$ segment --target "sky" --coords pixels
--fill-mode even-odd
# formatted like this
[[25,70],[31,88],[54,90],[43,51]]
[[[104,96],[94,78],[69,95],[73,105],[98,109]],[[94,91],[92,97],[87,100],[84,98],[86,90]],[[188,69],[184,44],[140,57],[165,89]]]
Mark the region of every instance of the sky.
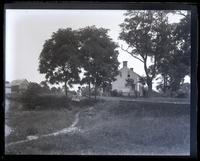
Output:
[[[124,49],[126,47],[126,43],[123,41],[118,39],[119,34],[121,30],[119,24],[123,23],[125,10],[37,10],[7,9],[6,12],[5,37],[5,79],[10,82],[17,79],[27,79],[28,81],[40,83],[41,81],[45,80],[45,75],[39,73],[38,69],[39,63],[39,56],[42,50],[44,42],[51,37],[52,33],[55,32],[60,28],[64,28],[71,27],[73,30],[89,26],[95,25],[97,28],[102,27],[110,30],[108,34],[113,41],[117,42],[119,46],[123,45]],[[118,48],[119,52],[118,60],[120,63],[120,69],[123,61],[128,61],[128,67],[133,68],[135,72],[142,76],[145,75],[143,64],[129,55],[129,54]],[[181,16],[174,15],[170,15],[169,20],[171,23],[180,21]],[[186,82],[189,82],[189,78],[186,78]],[[153,87],[155,90],[155,83]]]

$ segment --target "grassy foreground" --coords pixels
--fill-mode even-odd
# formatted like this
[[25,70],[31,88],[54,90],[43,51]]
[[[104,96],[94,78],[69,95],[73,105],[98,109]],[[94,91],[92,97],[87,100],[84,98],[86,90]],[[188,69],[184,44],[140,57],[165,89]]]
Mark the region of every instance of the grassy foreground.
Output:
[[93,103],[89,105],[85,102],[73,104],[70,109],[64,108],[47,110],[41,109],[29,111],[15,108],[10,110],[7,115],[7,125],[15,130],[5,140],[7,144],[25,139],[29,135],[34,135],[38,136],[54,132],[70,126],[74,121],[77,112],[80,112],[76,126],[80,131],[42,138],[6,147],[6,154],[58,154],[67,155],[71,154],[78,155],[136,155],[156,155],[188,155],[190,147],[190,115],[189,111],[190,105],[176,104],[154,103],[119,101],[101,101],[95,104]]

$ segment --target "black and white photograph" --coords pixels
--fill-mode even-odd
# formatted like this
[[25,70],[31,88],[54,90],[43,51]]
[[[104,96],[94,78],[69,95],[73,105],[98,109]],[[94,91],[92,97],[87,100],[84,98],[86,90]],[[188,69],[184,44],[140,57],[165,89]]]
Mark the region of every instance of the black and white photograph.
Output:
[[181,10],[121,9],[114,10],[106,9],[5,9],[5,136],[5,155],[102,155],[165,156],[190,156],[191,124],[190,114],[191,102],[191,20],[191,10]]

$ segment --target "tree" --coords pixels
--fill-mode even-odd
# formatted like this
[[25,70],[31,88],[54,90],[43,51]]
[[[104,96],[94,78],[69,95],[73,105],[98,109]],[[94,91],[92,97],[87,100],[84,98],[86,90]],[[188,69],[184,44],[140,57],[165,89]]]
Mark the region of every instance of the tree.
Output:
[[90,84],[94,85],[95,93],[95,98],[96,100],[96,96],[97,88],[102,87],[104,87],[112,82],[112,81],[116,79],[114,78],[118,73],[118,69],[119,63],[117,59],[118,53],[117,49],[116,51],[117,46],[109,37],[107,33],[108,31],[107,29],[101,28],[97,28],[94,26],[90,26],[92,27],[87,27],[79,30],[81,48],[80,49],[81,56],[82,66],[85,70],[84,77],[82,80],[82,83],[87,83],[89,87],[89,94],[90,92]]
[[[168,79],[169,81],[169,71],[171,67],[170,63],[172,63],[172,58],[174,57],[174,53],[176,46],[176,45],[174,41],[174,37],[173,32],[175,27],[174,24],[169,24],[165,25],[162,25],[160,28],[160,32],[162,35],[162,39],[158,42],[159,46],[157,51],[163,54],[159,54],[158,56],[157,69],[157,73],[160,74],[161,74],[162,82],[158,87],[159,88],[165,93],[167,90],[169,86]],[[177,65],[176,63],[175,65]]]
[[64,83],[65,91],[66,96],[67,96],[67,92],[68,86],[72,87],[72,84],[78,82],[80,78],[79,77],[80,70],[79,55],[79,43],[76,31],[74,31],[70,28],[66,28],[68,29],[60,29],[55,33],[53,33],[50,39],[46,40],[43,46],[43,49],[40,55],[39,60],[39,69],[40,73],[45,74],[45,77],[49,83],[54,84]]
[[[167,52],[168,48],[164,46],[166,42],[167,43],[170,32],[169,27],[167,14],[171,11],[164,11],[156,10],[158,11],[150,10],[130,10],[125,13],[126,19],[125,17],[124,23],[120,24],[122,31],[120,34],[119,38],[123,40],[128,44],[128,48],[126,49],[121,49],[127,52],[131,55],[136,59],[143,63],[146,76],[146,82],[148,86],[148,95],[150,96],[152,93],[152,82],[158,72],[158,68],[159,64],[158,63],[160,60],[160,55]],[[148,58],[151,58],[151,65],[148,65],[147,62]]]
[[[85,72],[84,75],[84,76],[81,81],[81,85],[86,84],[88,84],[88,88],[89,100],[91,97],[91,84],[94,83],[94,78],[92,78],[92,74],[91,76],[89,72]],[[83,65],[86,66],[86,65],[87,64]]]
[[[179,23],[172,24],[171,35],[171,41],[167,44],[171,44],[167,46],[166,44],[164,45],[168,47],[168,52],[167,54],[163,54],[160,60],[158,69],[161,74],[163,78],[163,81],[159,86],[165,94],[167,88],[170,87],[171,93],[171,97],[173,92],[177,91],[180,87],[181,83],[183,83],[184,78],[186,75],[190,75],[190,66],[191,46],[191,33],[190,35],[191,29],[191,17],[190,12],[185,13],[184,15],[181,13],[183,16]],[[180,14],[179,12],[175,14]]]
[[[176,28],[174,32],[175,37],[176,49],[175,57],[174,59],[179,62],[177,65],[177,67],[174,72],[179,73],[179,80],[181,81],[176,81],[177,83],[179,82],[178,89],[180,84],[186,75],[190,75],[190,71],[191,63],[190,65],[191,55],[191,16],[190,12],[187,12],[184,17],[185,18],[181,19],[180,23],[178,23]],[[183,15],[182,13],[181,15]],[[173,76],[173,73],[172,74]]]

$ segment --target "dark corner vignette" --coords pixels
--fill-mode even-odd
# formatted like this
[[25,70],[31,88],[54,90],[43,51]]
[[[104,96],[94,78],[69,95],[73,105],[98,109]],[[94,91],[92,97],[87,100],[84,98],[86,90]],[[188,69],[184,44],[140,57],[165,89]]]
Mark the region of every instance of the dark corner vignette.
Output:
[[9,41],[5,41],[5,87],[5,118],[4,122],[5,130],[5,150],[6,156],[16,155],[20,157],[26,157],[26,155],[41,155],[59,157],[91,157],[145,158],[196,158],[197,154],[197,71],[196,67],[197,61],[197,11],[195,5],[182,3],[152,3],[110,2],[100,3],[88,2],[84,4],[80,2],[41,3],[9,3],[5,5],[7,23],[5,35]]

